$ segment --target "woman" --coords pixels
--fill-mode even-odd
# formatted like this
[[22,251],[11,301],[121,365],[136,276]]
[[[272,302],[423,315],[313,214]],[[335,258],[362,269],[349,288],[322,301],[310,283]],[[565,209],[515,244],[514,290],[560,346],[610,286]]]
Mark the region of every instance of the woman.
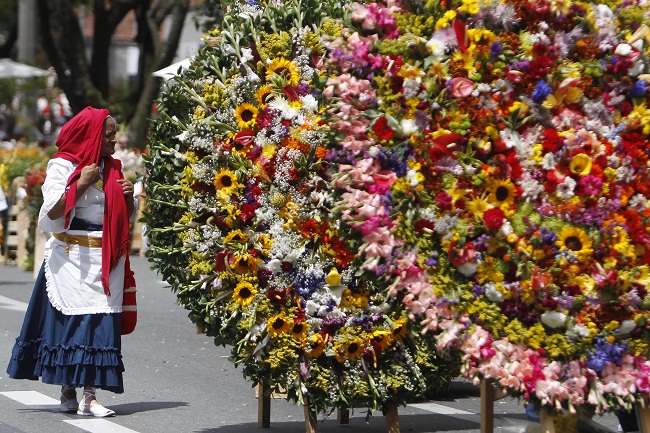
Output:
[[[46,243],[43,266],[37,279],[20,335],[16,341],[7,371],[11,378],[37,380],[40,376],[43,382],[62,385],[60,411],[101,417],[114,416],[115,412],[102,406],[96,399],[96,387],[118,393],[123,393],[121,343],[121,316],[124,287],[134,287],[133,274],[129,268],[128,257],[130,248],[129,223],[134,214],[133,184],[123,177],[120,163],[112,157],[115,145],[116,123],[107,110],[87,107],[65,124],[56,141],[58,149],[48,164],[46,178],[42,188],[44,202],[39,215],[39,228],[54,235]],[[76,387],[83,387],[83,397],[77,402]]]

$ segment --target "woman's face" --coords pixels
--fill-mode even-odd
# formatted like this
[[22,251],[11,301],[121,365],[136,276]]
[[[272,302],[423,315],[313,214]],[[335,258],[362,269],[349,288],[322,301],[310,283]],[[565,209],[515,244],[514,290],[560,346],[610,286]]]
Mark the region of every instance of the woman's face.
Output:
[[115,150],[116,136],[116,126],[115,122],[113,118],[108,118],[105,123],[104,128],[102,139],[102,144],[100,157],[112,156]]

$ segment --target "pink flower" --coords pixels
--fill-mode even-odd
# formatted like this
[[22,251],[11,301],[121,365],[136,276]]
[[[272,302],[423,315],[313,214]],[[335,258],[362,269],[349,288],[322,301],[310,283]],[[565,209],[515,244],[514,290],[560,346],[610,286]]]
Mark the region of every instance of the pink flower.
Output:
[[455,77],[450,80],[452,95],[457,98],[462,98],[470,96],[474,89],[474,83],[470,80],[466,78],[460,77]]

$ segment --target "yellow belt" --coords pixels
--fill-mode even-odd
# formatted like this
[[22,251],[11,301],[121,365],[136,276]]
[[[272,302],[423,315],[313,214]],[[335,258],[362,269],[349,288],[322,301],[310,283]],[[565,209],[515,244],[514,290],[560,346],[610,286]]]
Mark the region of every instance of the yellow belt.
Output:
[[102,248],[102,239],[98,238],[80,235],[72,235],[65,233],[54,233],[53,236],[54,238],[67,244],[66,253],[68,253],[69,245],[76,245],[85,247]]

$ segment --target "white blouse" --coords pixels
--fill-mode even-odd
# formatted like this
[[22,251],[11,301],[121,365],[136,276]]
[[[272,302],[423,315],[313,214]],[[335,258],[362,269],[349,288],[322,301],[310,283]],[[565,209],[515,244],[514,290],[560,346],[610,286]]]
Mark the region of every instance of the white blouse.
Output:
[[[68,244],[52,237],[46,243],[44,257],[46,283],[49,300],[56,309],[67,315],[73,315],[121,312],[124,286],[124,267],[125,257],[121,258],[117,266],[109,275],[110,297],[105,294],[101,279],[102,249]],[[48,162],[45,181],[42,187],[44,202],[40,210],[38,223],[40,228],[46,232],[59,233],[66,232],[71,235],[81,235],[102,238],[102,231],[94,231],[64,230],[64,218],[50,219],[47,214],[59,200],[64,192],[67,180],[74,171],[76,164],[61,158],[54,158]],[[76,216],[94,224],[103,224],[105,193],[96,186],[91,186],[83,195],[79,196],[75,207],[72,211],[71,219]],[[134,198],[134,210],[138,203]],[[135,211],[131,217],[131,223],[135,217]]]

